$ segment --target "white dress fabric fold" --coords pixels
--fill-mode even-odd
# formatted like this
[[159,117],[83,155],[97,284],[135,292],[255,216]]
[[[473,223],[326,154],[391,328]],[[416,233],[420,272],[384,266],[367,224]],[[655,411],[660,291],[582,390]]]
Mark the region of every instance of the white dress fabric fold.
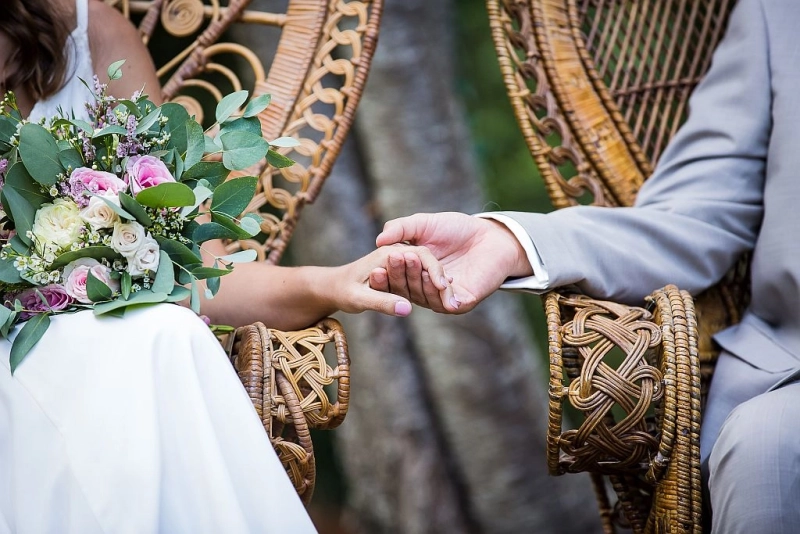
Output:
[[275,454],[245,391],[212,332],[191,311],[175,305],[164,304],[129,311],[124,318],[96,317],[89,311],[55,317],[48,332],[11,377],[8,365],[9,340],[0,343],[0,532],[35,533],[150,533],[154,532],[231,533],[300,533],[316,531]]
[[[307,533],[316,531],[272,447],[248,396],[216,338],[194,313],[176,305],[164,304],[129,311],[123,318],[96,318],[90,310],[54,317],[47,333],[11,376],[9,366],[10,341],[0,339],[0,534],[185,533]],[[77,77],[90,83],[93,72],[89,45],[87,0],[76,0],[77,25],[65,47],[73,77],[60,92],[33,107],[30,120],[53,116],[59,108],[85,118],[84,101],[91,96]]]

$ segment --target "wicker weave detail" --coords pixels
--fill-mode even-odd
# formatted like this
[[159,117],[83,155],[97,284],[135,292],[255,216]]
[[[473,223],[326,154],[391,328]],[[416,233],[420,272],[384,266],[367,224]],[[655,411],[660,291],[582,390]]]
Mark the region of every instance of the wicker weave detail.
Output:
[[[699,463],[700,399],[700,363],[697,348],[697,325],[692,298],[671,285],[654,293],[648,300],[654,309],[652,313],[644,309],[591,299],[586,296],[550,293],[545,300],[550,346],[550,421],[548,433],[548,462],[552,474],[585,471],[592,472],[606,532],[613,532],[612,520],[622,512],[625,523],[638,533],[666,532],[664,525],[681,526],[676,532],[699,533],[701,494]],[[577,429],[564,429],[561,415],[566,401],[586,416]],[[605,493],[605,484],[601,475],[607,475],[618,497],[617,510],[612,509]]]
[[[347,345],[341,325],[333,319],[326,319],[313,328],[295,332],[286,332],[270,329],[259,323],[237,329],[228,350],[231,360],[263,424],[278,455],[303,502],[308,503],[312,496],[315,483],[315,462],[310,429],[331,429],[339,425],[346,415],[349,403],[349,360]],[[323,352],[327,344],[332,344],[336,352],[336,367],[327,365]],[[332,404],[323,388],[335,384],[337,388],[336,402]]]

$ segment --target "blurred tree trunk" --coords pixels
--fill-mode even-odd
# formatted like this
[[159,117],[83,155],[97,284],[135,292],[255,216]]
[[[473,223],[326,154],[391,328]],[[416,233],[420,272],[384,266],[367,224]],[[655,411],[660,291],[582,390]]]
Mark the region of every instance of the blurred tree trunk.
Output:
[[[408,321],[371,314],[340,317],[346,328],[352,357],[353,404],[347,421],[335,434],[349,485],[348,518],[357,533],[593,532],[600,529],[593,499],[585,477],[548,478],[544,456],[547,397],[542,357],[532,349],[518,301],[509,294],[496,294],[464,317],[441,316],[416,308]],[[301,264],[333,265],[348,262],[372,250],[382,221],[420,211],[481,211],[482,201],[462,112],[453,88],[452,4],[444,0],[387,0],[378,50],[354,131],[316,205],[305,212],[294,241],[294,259]]]

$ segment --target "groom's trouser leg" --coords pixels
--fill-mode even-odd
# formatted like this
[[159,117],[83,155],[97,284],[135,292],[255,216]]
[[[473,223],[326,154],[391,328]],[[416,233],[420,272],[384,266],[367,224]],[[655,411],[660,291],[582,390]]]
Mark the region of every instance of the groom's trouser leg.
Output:
[[733,410],[723,424],[709,459],[709,487],[713,517],[712,534],[757,533],[761,534],[800,533],[800,383],[795,382],[782,388],[759,395],[741,404]]

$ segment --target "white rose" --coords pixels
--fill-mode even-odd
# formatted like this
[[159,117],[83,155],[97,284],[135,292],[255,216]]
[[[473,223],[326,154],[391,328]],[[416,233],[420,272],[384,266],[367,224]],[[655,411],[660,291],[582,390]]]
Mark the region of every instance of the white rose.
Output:
[[118,222],[114,224],[114,228],[111,240],[111,247],[126,258],[131,258],[141,246],[146,236],[146,232],[143,226],[135,221],[127,223]]
[[80,230],[84,225],[83,221],[80,216],[79,208],[73,201],[65,199],[55,199],[52,204],[43,204],[35,214],[32,231],[40,250],[46,250],[48,244],[54,244],[60,249],[69,248],[73,243],[77,242],[80,235]]
[[142,241],[140,248],[136,250],[134,254],[128,258],[128,265],[126,269],[129,274],[133,277],[142,276],[147,271],[157,272],[160,258],[160,249],[156,240],[148,234]]
[[[92,230],[96,231],[100,229],[112,228],[120,219],[119,215],[99,196],[92,196],[89,200],[88,206],[80,211],[81,218],[91,226]],[[119,207],[119,197],[115,194],[108,194],[102,196]]]

